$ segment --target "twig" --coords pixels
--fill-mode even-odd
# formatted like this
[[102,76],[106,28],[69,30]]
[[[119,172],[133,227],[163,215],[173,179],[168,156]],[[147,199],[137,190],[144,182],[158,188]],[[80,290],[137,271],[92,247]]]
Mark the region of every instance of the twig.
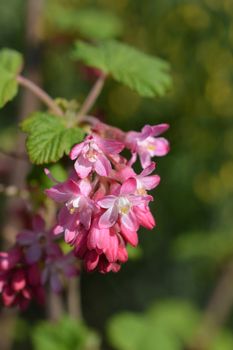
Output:
[[62,297],[62,295],[55,293],[50,289],[49,289],[47,297],[47,315],[50,321],[55,321],[55,322],[60,320],[64,314],[65,311],[64,308]]
[[101,92],[104,85],[104,83],[106,79],[106,76],[103,72],[98,79],[96,81],[94,85],[86,98],[77,115],[77,119],[81,118],[81,117],[86,115],[91,109],[99,96]]
[[62,110],[59,107],[55,102],[47,93],[34,83],[30,80],[20,75],[17,78],[18,83],[22,86],[27,88],[35,94],[42,102],[48,106],[51,111],[60,116],[64,115],[63,114]]
[[17,159],[25,161],[28,161],[28,157],[25,154],[13,152],[14,151],[7,151],[0,148],[0,154],[4,155],[4,156]]
[[233,259],[226,267],[215,289],[204,313],[203,319],[201,324],[196,334],[186,349],[190,350],[204,350],[209,348],[217,333],[220,329],[227,319],[231,311],[233,304]]
[[68,311],[69,316],[77,320],[82,321],[82,314],[81,299],[80,280],[80,276],[76,277],[78,278],[72,278],[69,280],[68,289],[67,305]]

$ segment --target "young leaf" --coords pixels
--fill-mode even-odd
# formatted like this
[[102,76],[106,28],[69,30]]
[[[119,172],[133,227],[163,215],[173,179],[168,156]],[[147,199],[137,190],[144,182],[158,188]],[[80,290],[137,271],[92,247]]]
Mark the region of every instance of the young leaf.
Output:
[[86,65],[97,68],[110,75],[116,80],[126,85],[137,92],[142,96],[148,97],[161,96],[171,87],[171,78],[169,70],[169,64],[165,61],[159,58],[150,56],[135,49],[125,44],[120,43],[113,40],[102,42],[98,47],[91,44],[78,41],[74,50],[73,57],[83,61]]
[[99,9],[91,8],[85,8],[77,10],[73,9],[68,9],[62,6],[55,5],[53,4],[50,12],[47,13],[53,12],[53,16],[48,16],[48,20],[53,22],[58,30],[59,28],[64,32],[79,32],[83,36],[87,38],[102,40],[103,39],[108,39],[116,37],[121,34],[122,30],[122,25],[121,21],[114,13],[107,11]]
[[59,160],[64,154],[68,154],[71,148],[75,143],[79,143],[83,139],[84,135],[84,131],[77,127],[68,128],[65,124],[65,120],[61,118],[54,115],[42,112],[36,112],[22,122],[21,126],[23,131],[28,134],[26,144],[28,153],[31,161],[36,164],[42,164],[46,163],[55,162]]
[[22,68],[23,62],[22,55],[16,51],[8,49],[2,49],[0,52],[0,78],[1,76],[0,83],[0,108],[4,106],[7,102],[14,98],[17,93],[18,89],[18,84],[15,78]]
[[86,350],[90,349],[97,350],[99,349],[100,340],[98,334],[97,334],[83,324],[75,321],[67,316],[65,316],[56,323],[51,323],[47,321],[41,322],[35,327],[32,333],[32,340],[35,350],[40,350],[44,349],[49,350],[66,350],[70,349],[75,350]]

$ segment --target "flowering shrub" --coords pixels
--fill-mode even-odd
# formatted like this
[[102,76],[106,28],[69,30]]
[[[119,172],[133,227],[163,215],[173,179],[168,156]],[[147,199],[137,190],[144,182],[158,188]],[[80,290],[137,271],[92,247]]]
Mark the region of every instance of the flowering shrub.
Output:
[[[149,209],[149,202],[154,198],[146,193],[160,183],[160,177],[156,175],[148,175],[155,169],[155,165],[150,158],[156,154],[160,156],[168,153],[169,145],[167,139],[151,136],[159,134],[167,129],[169,125],[163,124],[152,127],[148,125],[143,128],[142,132],[132,132],[124,133],[123,131],[114,129],[96,120],[93,129],[83,142],[74,146],[70,153],[70,158],[75,161],[73,170],[68,180],[62,183],[57,182],[52,188],[46,190],[46,194],[55,201],[64,203],[58,214],[58,223],[53,231],[56,235],[64,233],[64,240],[74,248],[75,255],[84,261],[85,267],[89,272],[96,268],[101,272],[105,273],[110,271],[117,272],[120,268],[120,264],[128,260],[126,245],[138,246],[138,232],[140,225],[152,230],[155,225],[155,221]],[[142,164],[145,168],[140,175],[135,174],[132,166],[138,154]],[[132,156],[129,161],[119,154],[125,147],[131,150]],[[105,138],[106,132],[111,133],[112,139]]]
[[[21,128],[27,135],[26,145],[30,161],[35,164],[44,164],[58,161],[67,153],[74,166],[64,182],[56,181],[49,169],[45,168],[45,173],[54,185],[44,191],[51,200],[50,205],[58,205],[58,214],[48,221],[35,212],[30,229],[21,230],[16,237],[14,246],[7,251],[0,253],[0,290],[2,303],[8,307],[17,305],[24,310],[33,298],[43,304],[46,295],[47,285],[56,293],[61,292],[67,283],[67,279],[78,275],[82,261],[87,272],[96,270],[102,273],[117,272],[128,259],[127,245],[134,247],[138,246],[138,233],[140,226],[152,230],[155,226],[155,219],[148,206],[154,197],[147,192],[157,187],[160,181],[159,175],[153,173],[156,166],[153,158],[164,156],[169,152],[169,142],[161,135],[169,128],[168,124],[146,125],[139,131],[126,132],[107,124],[88,114],[99,94],[108,75],[112,75],[115,79],[128,85],[144,96],[152,96],[161,93],[167,87],[169,79],[166,63],[158,59],[153,59],[125,45],[113,41],[98,47],[83,43],[78,43],[74,56],[84,61],[88,65],[100,70],[98,79],[80,109],[76,113],[68,101],[54,100],[38,87],[19,74],[22,64],[22,58],[19,53],[9,50],[3,50],[0,54],[4,73],[3,86],[9,87],[1,93],[1,106],[15,95],[19,85],[31,89],[49,108],[49,112],[35,112],[23,121]],[[142,80],[140,65],[148,63],[152,73]],[[127,71],[125,67],[129,58],[136,61],[134,69]],[[122,54],[122,63],[113,64],[116,51]],[[143,170],[138,175],[133,167],[138,160]],[[102,59],[95,61],[94,55],[102,52]],[[160,73],[156,79],[151,79],[156,73]],[[122,69],[122,75],[116,74]],[[9,74],[9,67],[13,67]]]

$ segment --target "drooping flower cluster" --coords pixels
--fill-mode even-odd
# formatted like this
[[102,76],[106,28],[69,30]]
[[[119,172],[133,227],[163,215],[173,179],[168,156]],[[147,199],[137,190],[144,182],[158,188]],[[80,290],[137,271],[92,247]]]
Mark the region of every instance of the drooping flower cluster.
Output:
[[0,252],[0,290],[1,300],[4,306],[9,307],[18,306],[22,310],[26,309],[32,299],[35,299],[39,304],[43,304],[45,300],[45,285],[47,281],[54,292],[60,292],[63,287],[63,281],[64,277],[68,278],[77,275],[78,271],[76,267],[75,260],[73,253],[64,254],[51,232],[46,232],[44,222],[40,216],[35,216],[32,225],[32,230],[23,230],[17,236],[15,246],[7,252]]
[[[162,124],[153,126],[147,125],[139,132],[132,131],[125,133],[119,129],[106,125],[91,117],[92,128],[90,133],[83,142],[74,146],[70,153],[70,157],[74,162],[74,168],[67,181],[61,183],[53,179],[57,183],[46,191],[47,195],[55,201],[63,204],[58,215],[58,221],[54,231],[54,235],[63,234],[65,241],[72,246],[77,257],[83,260],[85,266],[88,271],[96,269],[103,273],[111,271],[116,272],[120,269],[121,264],[127,261],[128,257],[127,250],[127,244],[138,246],[138,230],[141,225],[151,230],[155,225],[155,220],[149,209],[149,204],[154,198],[146,192],[159,184],[161,178],[157,175],[150,175],[155,168],[155,163],[150,159],[155,156],[159,157],[167,154],[169,150],[169,143],[164,137],[157,137],[169,128],[167,124]],[[143,170],[138,176],[132,167],[136,160],[138,155]],[[129,161],[120,154],[124,149],[128,149],[132,153]],[[46,170],[47,175],[52,178],[51,174]]]

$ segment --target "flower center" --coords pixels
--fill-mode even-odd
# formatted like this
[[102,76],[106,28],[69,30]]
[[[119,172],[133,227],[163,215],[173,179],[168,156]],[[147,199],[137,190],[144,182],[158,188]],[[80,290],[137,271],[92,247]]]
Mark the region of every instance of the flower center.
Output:
[[140,195],[142,196],[147,194],[147,192],[141,181],[139,179],[135,180],[137,181],[137,187],[136,194]]
[[120,197],[118,201],[118,206],[120,214],[124,214],[122,215],[128,214],[129,211],[131,207],[131,203],[130,202],[127,198],[123,197]]
[[148,151],[153,153],[156,149],[156,145],[153,143],[154,139],[153,137],[148,137],[148,138],[142,141],[138,141],[138,145],[141,147],[145,148]]
[[145,188],[141,187],[142,188],[138,188],[136,192],[136,194],[141,195],[142,196],[147,194],[147,190],[146,192]]
[[155,145],[151,144],[148,144],[146,148],[147,148],[148,151],[155,151],[156,148]]
[[74,214],[75,211],[78,207],[79,209],[80,204],[80,200],[81,198],[82,197],[78,196],[74,198],[73,198],[66,203],[66,205],[70,213],[70,214]]
[[91,142],[90,141],[88,149],[85,155],[86,158],[91,162],[95,162],[98,158],[99,154],[102,153],[98,146],[95,143]]
[[97,160],[98,156],[98,152],[92,148],[90,146],[89,150],[86,155],[87,159],[91,162],[95,162]]

